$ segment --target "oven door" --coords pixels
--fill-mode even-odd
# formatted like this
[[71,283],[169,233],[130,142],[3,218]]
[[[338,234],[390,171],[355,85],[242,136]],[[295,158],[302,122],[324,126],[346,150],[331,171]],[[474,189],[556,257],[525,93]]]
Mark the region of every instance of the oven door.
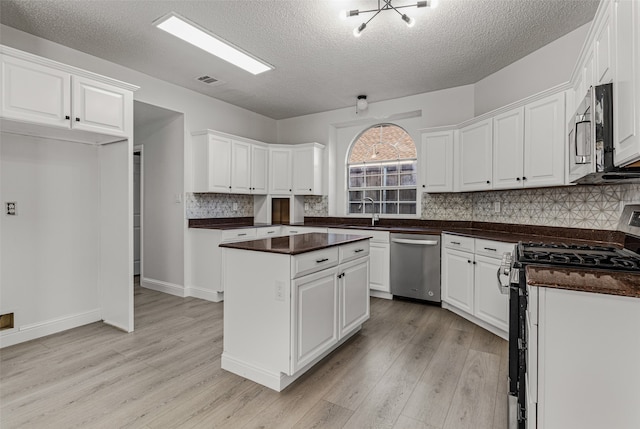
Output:
[[525,382],[526,360],[526,310],[527,306],[526,287],[524,268],[512,268],[510,274],[509,325],[509,394],[508,398],[509,420],[509,429],[524,429],[526,425],[526,401]]

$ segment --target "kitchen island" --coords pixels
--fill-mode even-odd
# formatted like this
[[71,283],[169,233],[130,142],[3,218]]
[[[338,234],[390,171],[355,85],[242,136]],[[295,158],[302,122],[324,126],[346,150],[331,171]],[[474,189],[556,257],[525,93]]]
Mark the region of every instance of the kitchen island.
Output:
[[224,349],[221,360],[222,368],[278,391],[283,389],[358,331],[369,316],[369,237],[361,235],[310,233],[223,244],[223,278],[225,294],[224,307]]

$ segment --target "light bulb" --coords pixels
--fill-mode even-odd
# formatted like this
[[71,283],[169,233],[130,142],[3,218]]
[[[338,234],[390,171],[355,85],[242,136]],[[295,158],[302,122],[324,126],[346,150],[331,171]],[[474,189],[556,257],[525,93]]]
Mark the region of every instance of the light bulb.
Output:
[[360,37],[362,32],[366,27],[366,23],[362,23],[361,25],[353,30],[353,33],[355,37]]
[[410,28],[414,26],[415,24],[415,20],[405,14],[403,14],[402,17],[403,21],[405,21],[406,25]]

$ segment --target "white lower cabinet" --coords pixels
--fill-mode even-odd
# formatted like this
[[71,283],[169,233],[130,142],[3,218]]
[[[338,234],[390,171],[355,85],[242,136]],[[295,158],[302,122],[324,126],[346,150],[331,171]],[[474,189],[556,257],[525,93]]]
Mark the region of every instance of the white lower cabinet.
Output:
[[370,253],[369,286],[372,296],[380,298],[391,299],[392,297],[390,286],[390,241],[389,232],[383,231],[362,230],[347,228],[342,229],[338,228],[328,228],[329,233],[343,234],[362,235],[371,237],[370,242]]
[[640,298],[557,289],[549,287],[529,287],[529,319],[527,377],[529,396],[527,414],[528,428],[548,429],[563,428],[598,429],[604,428],[633,429],[640,427],[640,409],[637,402],[640,397],[640,337],[637,330],[640,325]]
[[[225,267],[224,351],[222,357],[222,368],[278,391],[282,390],[355,333],[369,317],[369,248],[368,239],[297,255],[292,255],[224,248]],[[350,259],[355,254],[360,255],[357,259]]]
[[442,283],[441,288],[443,307],[449,309],[500,336],[507,339],[508,333],[508,295],[501,293],[498,287],[497,272],[500,266],[503,253],[513,251],[513,244],[446,234],[443,234],[442,263]]

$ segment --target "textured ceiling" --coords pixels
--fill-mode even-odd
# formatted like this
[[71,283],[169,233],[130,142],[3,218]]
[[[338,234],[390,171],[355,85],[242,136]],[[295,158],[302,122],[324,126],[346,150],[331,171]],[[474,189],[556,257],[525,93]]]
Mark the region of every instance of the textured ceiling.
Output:
[[[598,0],[441,0],[438,9],[410,8],[402,10],[416,19],[416,26],[408,29],[394,11],[384,11],[370,23],[360,38],[353,37],[352,32],[364,16],[341,20],[337,16],[341,9],[373,9],[378,0],[278,0],[144,1],[58,0],[52,1],[0,0],[0,19],[3,24],[111,61],[275,119],[280,119],[356,105],[356,95],[365,94],[373,102],[474,83],[591,20],[595,14]],[[170,11],[179,13],[274,66],[275,70],[255,76],[215,58],[153,27],[151,22]],[[214,86],[208,86],[194,79],[206,74],[224,82]],[[393,0],[394,6],[415,3],[411,0]]]

